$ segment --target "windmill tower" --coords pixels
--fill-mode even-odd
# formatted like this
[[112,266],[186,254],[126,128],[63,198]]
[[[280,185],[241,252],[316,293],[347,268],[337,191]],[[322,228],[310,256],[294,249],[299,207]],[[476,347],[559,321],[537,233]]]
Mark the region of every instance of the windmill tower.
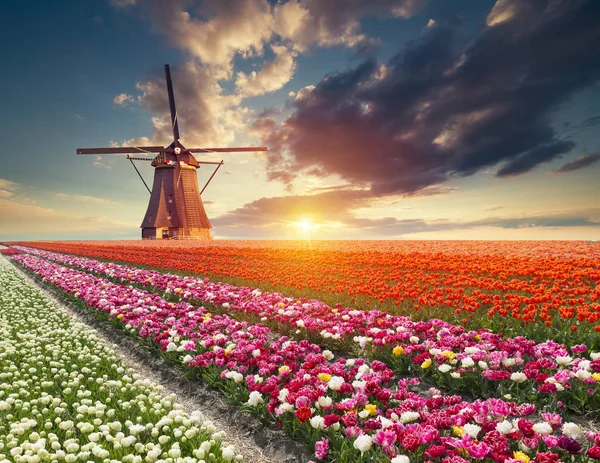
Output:
[[[77,155],[126,154],[150,194],[149,204],[141,226],[143,239],[211,239],[210,231],[212,227],[205,211],[201,195],[224,162],[198,161],[192,153],[231,152],[247,152],[266,151],[266,147],[208,148],[185,148],[180,142],[179,128],[169,65],[165,65],[165,71],[174,141],[168,147],[156,146],[134,147],[83,148],[76,149]],[[154,168],[154,177],[152,189],[149,188],[135,165],[134,160],[149,161]],[[203,164],[217,166],[203,188],[199,191],[196,171]],[[155,157],[134,157],[130,154],[156,154]]]

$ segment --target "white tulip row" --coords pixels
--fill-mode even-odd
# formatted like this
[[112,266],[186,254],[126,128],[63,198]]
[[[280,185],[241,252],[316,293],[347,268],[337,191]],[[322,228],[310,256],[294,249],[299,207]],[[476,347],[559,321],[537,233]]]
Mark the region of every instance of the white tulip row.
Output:
[[241,461],[241,455],[236,455],[234,448],[221,443],[224,433],[218,431],[211,422],[202,422],[198,413],[186,414],[176,402],[175,394],[167,395],[162,387],[140,377],[134,370],[125,368],[113,349],[83,325],[74,321],[36,288],[29,284],[5,258],[0,255],[0,463],[17,462],[35,463],[45,461],[124,463],[210,463]]

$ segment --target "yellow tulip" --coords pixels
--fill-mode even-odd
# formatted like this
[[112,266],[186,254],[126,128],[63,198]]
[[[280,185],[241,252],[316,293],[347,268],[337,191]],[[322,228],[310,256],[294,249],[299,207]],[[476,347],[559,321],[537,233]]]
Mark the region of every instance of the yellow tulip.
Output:
[[432,361],[431,359],[427,359],[421,364],[421,368],[424,369],[426,369],[430,367],[432,365]]
[[515,459],[519,460],[524,463],[528,463],[530,462],[530,458],[523,452],[521,451],[515,451],[513,455]]
[[364,409],[369,412],[369,415],[372,416],[376,415],[377,411],[377,409],[376,405],[372,404],[368,404],[366,405],[365,405]]
[[329,382],[332,376],[330,374],[324,373],[319,373],[318,376],[319,379],[324,382]]
[[453,426],[452,429],[454,435],[458,436],[462,436],[466,433],[464,429],[464,428],[457,426]]
[[397,346],[395,347],[394,347],[393,351],[392,351],[395,356],[399,356],[404,354],[404,350],[402,346]]
[[454,352],[446,350],[447,351],[443,351],[442,354],[443,355],[448,359],[451,360],[455,358],[456,356],[456,354]]

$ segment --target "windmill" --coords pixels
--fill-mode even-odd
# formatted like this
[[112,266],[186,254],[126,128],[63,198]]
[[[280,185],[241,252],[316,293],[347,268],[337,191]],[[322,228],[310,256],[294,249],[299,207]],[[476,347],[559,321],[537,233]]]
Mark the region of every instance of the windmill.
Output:
[[[234,152],[247,152],[266,151],[266,147],[208,148],[185,148],[180,142],[179,128],[169,65],[164,65],[174,141],[168,147],[156,146],[92,148],[77,148],[76,155],[125,154],[131,163],[150,194],[149,204],[141,226],[143,239],[210,239],[211,226],[200,197],[223,163],[223,159],[219,162],[197,160],[193,153]],[[154,168],[154,177],[152,189],[148,187],[133,160],[142,161],[150,161]],[[201,164],[216,165],[215,169],[203,188],[199,191],[196,171]],[[154,158],[144,157],[133,157],[132,154],[156,154]]]

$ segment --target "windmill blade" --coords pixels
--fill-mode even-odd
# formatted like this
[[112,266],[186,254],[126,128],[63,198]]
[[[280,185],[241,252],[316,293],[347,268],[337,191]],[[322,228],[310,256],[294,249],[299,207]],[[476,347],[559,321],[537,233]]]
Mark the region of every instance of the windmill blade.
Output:
[[178,122],[177,114],[175,104],[174,94],[171,76],[170,72],[170,68],[168,64],[164,65],[168,94],[169,102],[171,118],[173,134],[175,142],[177,143],[180,137],[179,133]]
[[267,151],[267,147],[262,146],[258,147],[241,147],[219,148],[197,148],[187,149],[187,151],[194,153],[200,153],[207,152],[205,153],[216,152],[262,152]]
[[81,155],[111,154],[129,154],[152,153],[157,153],[162,152],[166,149],[161,146],[146,146],[142,147],[116,147],[94,148],[76,148],[76,154]]

